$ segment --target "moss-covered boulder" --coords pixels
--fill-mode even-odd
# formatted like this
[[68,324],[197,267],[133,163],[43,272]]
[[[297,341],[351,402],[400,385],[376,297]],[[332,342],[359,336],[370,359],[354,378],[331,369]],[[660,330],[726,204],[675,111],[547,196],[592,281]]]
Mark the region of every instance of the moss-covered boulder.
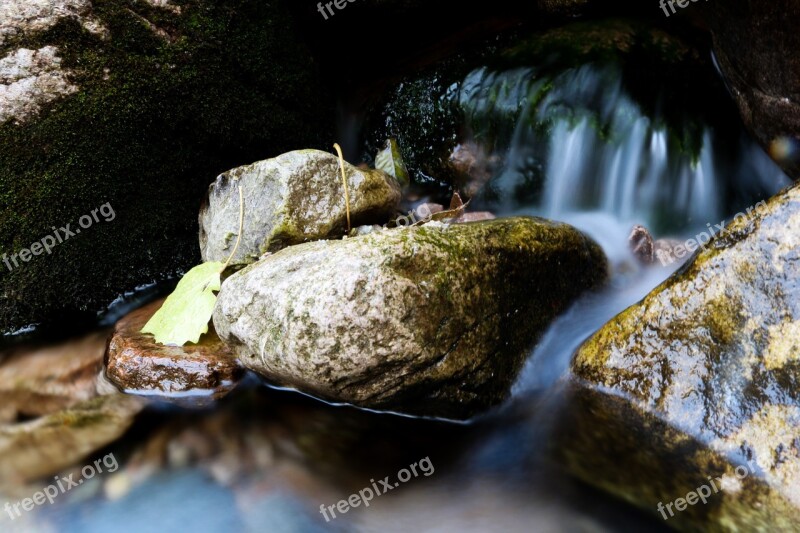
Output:
[[[0,264],[0,331],[48,321],[91,317],[122,292],[176,273],[198,262],[196,213],[210,180],[224,170],[299,148],[330,146],[334,115],[308,49],[299,37],[285,2],[188,0],[45,0],[34,2],[11,0],[0,4],[0,257],[10,260]],[[59,229],[69,224],[74,235],[43,252],[42,239],[68,235]],[[91,213],[107,203],[117,213],[113,221],[100,220]]]
[[345,174],[348,186],[345,192],[339,159],[332,154],[316,150],[299,150],[223,173],[210,187],[207,199],[200,213],[200,245],[203,261],[225,261],[233,251],[240,226],[240,186],[244,195],[244,219],[241,243],[232,260],[232,264],[247,264],[257,261],[264,253],[276,251],[284,247],[310,241],[344,236],[347,232],[348,221],[354,226],[387,223],[399,207],[401,196],[400,186],[395,179],[382,171],[361,169],[345,163]]
[[583,292],[601,284],[607,277],[606,257],[594,242],[570,226],[532,218],[515,218],[447,226],[436,221],[423,226],[381,231],[339,241],[320,241],[287,248],[235,274],[223,283],[213,320],[220,337],[237,350],[242,363],[278,385],[295,388],[330,401],[427,416],[465,418],[504,400],[528,350],[550,322]]
[[[575,402],[563,422],[568,434],[561,442],[569,469],[586,480],[635,503],[680,528],[702,530],[796,530],[800,525],[800,272],[800,187],[794,186],[747,216],[741,215],[686,266],[639,303],[615,318],[581,347],[573,361]],[[705,503],[666,507],[706,484],[713,489]]]

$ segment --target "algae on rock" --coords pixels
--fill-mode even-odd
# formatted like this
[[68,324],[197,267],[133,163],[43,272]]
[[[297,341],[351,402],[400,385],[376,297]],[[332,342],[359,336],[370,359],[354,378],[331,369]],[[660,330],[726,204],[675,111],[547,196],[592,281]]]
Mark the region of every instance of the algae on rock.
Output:
[[[644,299],[612,320],[580,348],[573,362],[575,377],[572,385],[581,408],[570,409],[568,437],[563,440],[568,466],[582,478],[653,511],[659,501],[669,502],[706,482],[706,476],[731,475],[732,469],[752,460],[756,471],[745,480],[729,485],[706,506],[698,505],[672,519],[685,528],[721,530],[734,526],[745,529],[800,527],[800,349],[800,186],[795,186],[777,195],[750,217],[740,216],[683,268]],[[680,464],[681,475],[664,474]]]
[[585,235],[564,224],[530,218],[515,218],[447,226],[436,221],[423,226],[381,231],[339,241],[319,241],[286,248],[231,276],[223,283],[213,321],[220,337],[236,350],[242,363],[276,384],[298,389],[333,402],[345,402],[370,408],[436,417],[467,418],[504,400],[529,350],[553,319],[585,291],[601,285],[607,278],[607,262],[601,249]]

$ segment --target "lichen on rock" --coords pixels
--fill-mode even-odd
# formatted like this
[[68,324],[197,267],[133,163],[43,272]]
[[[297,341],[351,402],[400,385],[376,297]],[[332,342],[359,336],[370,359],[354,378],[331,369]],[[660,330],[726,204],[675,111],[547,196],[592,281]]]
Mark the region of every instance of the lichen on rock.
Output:
[[200,214],[200,239],[201,253],[204,261],[225,261],[232,252],[239,230],[240,207],[238,187],[242,187],[245,199],[242,240],[231,264],[246,264],[254,262],[267,252],[275,252],[284,247],[310,241],[343,236],[347,232],[348,212],[347,198],[350,198],[349,217],[353,226],[387,223],[400,204],[401,194],[398,181],[382,171],[359,169],[345,162],[348,187],[346,192],[341,177],[339,159],[331,154],[316,150],[299,150],[224,173],[210,186],[208,196]]
[[[796,186],[775,196],[764,208],[736,219],[689,263],[647,297],[612,320],[581,347],[573,362],[575,394],[590,406],[573,410],[572,436],[565,439],[570,467],[579,475],[607,489],[652,510],[658,501],[669,501],[703,483],[703,478],[752,460],[756,470],[741,491],[727,491],[707,507],[699,506],[676,520],[687,527],[722,528],[724,523],[751,529],[766,526],[796,528],[800,523],[800,434],[797,423],[800,404],[796,385],[800,376],[800,330],[796,325],[800,319],[800,187]],[[637,449],[622,463],[617,455],[598,457],[585,438],[573,438],[576,432],[604,434],[610,420],[628,427],[627,445],[613,435],[606,436],[610,450]],[[671,461],[687,465],[680,484],[667,482],[659,473],[668,469],[666,454]],[[715,471],[704,472],[698,456],[717,456]],[[595,454],[590,474],[586,452]],[[647,451],[652,445],[660,452]]]
[[235,349],[244,365],[264,375],[271,383],[295,388],[330,401],[427,416],[467,418],[504,400],[527,352],[553,318],[568,307],[580,294],[603,283],[608,275],[605,256],[593,241],[568,225],[538,219],[516,218],[474,223],[447,225],[435,222],[422,226],[380,231],[338,241],[319,241],[286,248],[231,276],[223,283],[213,320],[220,337]]
[[72,19],[77,21],[87,30],[98,35],[106,35],[107,31],[102,22],[92,15],[92,6],[89,0],[4,0],[0,5],[0,45],[4,44],[9,39],[32,35],[50,29],[64,19]]
[[0,60],[0,123],[10,120],[20,123],[36,115],[43,105],[75,92],[79,89],[68,80],[68,73],[61,69],[61,59],[57,56],[57,47],[47,46],[37,50],[21,48]]

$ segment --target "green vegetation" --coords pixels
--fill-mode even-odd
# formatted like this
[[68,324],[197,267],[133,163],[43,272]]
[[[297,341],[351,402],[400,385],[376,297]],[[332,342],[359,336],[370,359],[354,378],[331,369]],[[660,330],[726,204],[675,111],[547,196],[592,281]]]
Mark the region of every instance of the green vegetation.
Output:
[[83,317],[89,320],[122,292],[142,284],[170,277],[199,262],[197,239],[197,212],[208,184],[222,171],[301,147],[323,147],[332,130],[332,106],[324,96],[309,52],[295,36],[294,25],[282,2],[179,0],[180,14],[153,7],[141,0],[96,0],[93,13],[111,33],[107,41],[85,31],[77,22],[65,20],[50,30],[18,42],[7,43],[3,52],[18,46],[32,48],[54,44],[79,92],[44,109],[39,117],[21,126],[9,122],[0,126],[0,253],[13,253],[51,232],[51,227],[73,222],[96,206],[109,201],[118,210],[117,220],[69,241],[48,256],[40,257],[11,272],[0,270],[0,331],[37,323]]

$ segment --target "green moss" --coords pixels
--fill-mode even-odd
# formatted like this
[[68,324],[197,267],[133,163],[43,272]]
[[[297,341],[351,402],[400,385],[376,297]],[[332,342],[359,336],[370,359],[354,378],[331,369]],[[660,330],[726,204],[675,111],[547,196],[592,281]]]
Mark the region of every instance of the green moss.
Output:
[[[93,2],[94,14],[111,33],[107,42],[87,32],[74,21],[65,21],[46,32],[26,38],[25,46],[55,45],[80,92],[49,106],[36,119],[23,126],[0,124],[0,252],[12,255],[69,222],[75,227],[78,218],[109,202],[118,214],[113,222],[97,224],[55,248],[51,256],[38,257],[16,269],[0,271],[0,331],[61,318],[64,311],[90,318],[120,293],[141,284],[174,275],[199,261],[196,214],[207,185],[223,170],[298,148],[323,145],[332,128],[332,114],[304,45],[293,36],[293,24],[282,2],[182,0],[180,16],[152,7],[142,1],[100,0]],[[156,34],[143,19],[165,32],[167,40]]]
[[727,295],[710,301],[706,305],[704,311],[706,314],[705,320],[714,345],[719,347],[720,352],[727,349],[737,340],[747,319],[742,312],[742,302],[737,298]]

